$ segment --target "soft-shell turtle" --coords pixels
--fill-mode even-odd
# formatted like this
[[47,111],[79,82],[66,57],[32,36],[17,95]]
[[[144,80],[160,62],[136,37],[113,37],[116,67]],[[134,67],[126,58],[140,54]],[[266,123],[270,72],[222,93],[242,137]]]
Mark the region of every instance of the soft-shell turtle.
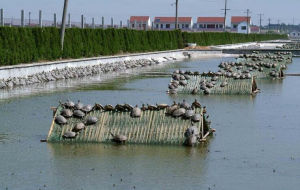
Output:
[[73,112],[73,116],[79,118],[83,118],[85,115],[85,113],[80,110],[76,110]]
[[70,138],[68,139],[75,138],[77,135],[77,133],[71,131],[67,131],[63,134],[63,138]]
[[78,123],[73,127],[72,131],[75,132],[79,132],[84,129],[85,129],[85,127],[84,123]]
[[60,115],[55,118],[55,122],[60,125],[68,124],[67,123],[67,119],[61,115]]
[[109,134],[111,134],[113,138],[112,141],[120,144],[125,143],[127,141],[127,137],[123,135],[115,135],[111,133]]
[[89,116],[86,120],[86,123],[84,124],[89,125],[93,125],[97,123],[98,119],[97,118],[93,116]]
[[141,115],[141,110],[138,106],[137,104],[132,110],[130,116],[133,117],[140,117]]

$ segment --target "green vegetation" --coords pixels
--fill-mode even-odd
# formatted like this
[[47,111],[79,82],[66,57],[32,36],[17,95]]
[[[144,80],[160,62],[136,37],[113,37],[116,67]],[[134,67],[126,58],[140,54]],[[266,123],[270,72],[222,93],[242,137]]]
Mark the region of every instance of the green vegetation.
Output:
[[30,28],[0,27],[0,66],[34,62],[56,60],[62,58],[75,58],[90,57],[104,55],[113,55],[123,53],[129,53],[155,51],[170,50],[183,48],[185,43],[190,42],[195,42],[199,45],[213,45],[245,42],[277,39],[286,37],[285,35],[267,34],[269,35],[250,34],[250,35],[227,33],[189,33],[178,31],[140,31],[124,29],[81,29],[75,28],[66,30],[64,49],[63,53],[60,49],[60,42],[59,29],[53,28]]

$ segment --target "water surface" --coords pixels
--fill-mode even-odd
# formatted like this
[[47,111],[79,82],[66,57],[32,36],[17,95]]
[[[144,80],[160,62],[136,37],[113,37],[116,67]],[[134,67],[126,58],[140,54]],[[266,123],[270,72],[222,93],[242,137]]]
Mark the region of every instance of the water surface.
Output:
[[[141,73],[134,71],[128,74],[122,74],[115,80],[106,76],[82,79],[81,82],[73,80],[49,84],[28,90],[22,89],[17,89],[9,91],[1,91],[0,114],[0,189],[70,189],[74,190],[115,189],[141,189],[145,190],[160,189],[197,189],[244,190],[262,189],[279,190],[286,189],[293,190],[299,189],[300,183],[300,119],[299,115],[300,111],[300,77],[288,77],[283,80],[257,80],[261,92],[256,96],[218,96],[214,95],[197,97],[190,95],[170,96],[165,93],[169,81],[169,77],[152,74],[156,72],[169,73],[178,68],[186,70],[215,71],[219,62],[226,58],[211,58],[168,64],[145,71]],[[156,146],[134,145],[118,146],[103,144],[54,144],[40,143],[39,140],[45,138],[50,127],[52,114],[50,106],[56,106],[59,100],[65,100],[69,98],[75,101],[79,99],[84,103],[116,104],[121,103],[139,104],[146,103],[168,103],[185,99],[192,102],[196,97],[207,107],[213,127],[218,131],[207,143],[195,148],[189,148],[178,146]],[[293,64],[289,65],[288,73],[300,73],[300,59],[295,58]],[[49,87],[49,92],[44,90]]]

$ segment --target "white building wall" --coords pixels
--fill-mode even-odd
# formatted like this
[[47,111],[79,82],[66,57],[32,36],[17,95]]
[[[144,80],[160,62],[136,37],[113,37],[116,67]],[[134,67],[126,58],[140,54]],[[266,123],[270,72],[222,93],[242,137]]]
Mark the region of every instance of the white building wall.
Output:
[[251,34],[250,23],[249,25],[249,29],[247,23],[248,22],[242,22],[238,24],[237,33],[240,33],[247,34],[247,29],[249,34],[250,32]]

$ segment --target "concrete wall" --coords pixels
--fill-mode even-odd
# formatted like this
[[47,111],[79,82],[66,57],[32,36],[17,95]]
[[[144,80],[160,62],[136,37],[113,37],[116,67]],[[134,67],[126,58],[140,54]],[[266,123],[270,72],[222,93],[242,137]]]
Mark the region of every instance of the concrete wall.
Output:
[[169,58],[172,57],[178,60],[182,60],[188,57],[192,54],[192,57],[202,56],[206,56],[212,54],[222,54],[222,51],[194,51],[177,50],[173,51],[167,51],[147,53],[133,54],[126,55],[122,56],[111,56],[99,57],[83,59],[69,60],[59,61],[40,63],[26,64],[11,66],[0,67],[0,79],[6,79],[16,77],[24,77],[35,74],[43,72],[48,72],[55,69],[62,69],[66,67],[73,67],[90,66],[109,63],[127,61],[131,60],[148,59],[155,59],[161,62],[166,61],[165,57]]

